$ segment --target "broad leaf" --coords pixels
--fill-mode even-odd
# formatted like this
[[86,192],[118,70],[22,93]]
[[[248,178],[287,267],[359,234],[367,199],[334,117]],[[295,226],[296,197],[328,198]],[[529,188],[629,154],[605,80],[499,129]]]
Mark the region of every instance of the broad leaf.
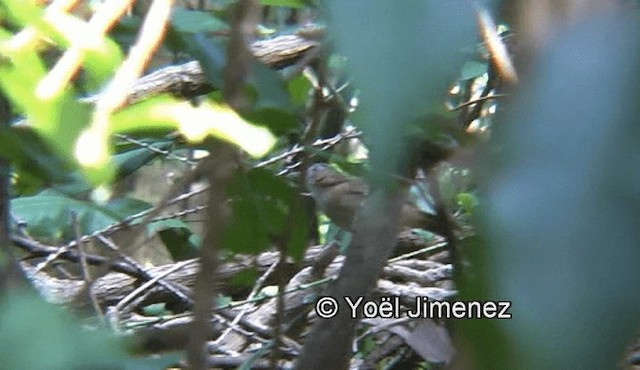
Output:
[[76,213],[81,232],[83,236],[105,228],[113,224],[121,221],[128,216],[147,209],[149,205],[145,202],[132,199],[114,199],[102,207],[89,201],[81,201],[64,195],[51,192],[45,192],[34,196],[18,198],[11,201],[13,213],[21,220],[27,222],[27,230],[32,236],[44,238],[51,241],[57,241],[62,240],[67,241],[72,240],[75,236],[71,222],[71,212]]

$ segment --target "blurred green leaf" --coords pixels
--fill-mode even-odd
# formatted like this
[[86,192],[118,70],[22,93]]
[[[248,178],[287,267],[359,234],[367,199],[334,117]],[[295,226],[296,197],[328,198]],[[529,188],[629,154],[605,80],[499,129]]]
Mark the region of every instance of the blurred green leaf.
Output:
[[[120,45],[121,45],[122,50],[128,50],[134,43],[136,39],[137,33],[142,23],[142,19],[138,16],[134,15],[126,15],[128,16],[121,17],[109,33],[110,37]],[[168,38],[171,33],[171,28],[168,28],[166,37]],[[166,38],[164,42],[167,42]]]
[[89,201],[78,200],[64,195],[51,192],[44,192],[35,196],[13,199],[11,203],[12,210],[19,219],[27,222],[27,230],[32,236],[50,240],[56,240],[60,239],[67,241],[75,237],[71,223],[71,211],[76,213],[81,232],[84,235],[103,229],[112,224],[120,221],[126,217],[144,210],[150,207],[148,203],[128,198],[114,199],[102,207]]
[[47,304],[35,295],[22,293],[4,297],[0,303],[0,347],[0,358],[2,358],[2,367],[8,369],[93,369],[122,368],[126,355],[123,344],[107,331],[101,330],[87,331],[75,320],[59,307]]
[[[112,163],[113,165],[117,166],[117,172],[116,179],[121,179],[133,173],[140,168],[160,156],[160,153],[145,148],[141,148],[137,148],[119,153],[113,156]],[[171,147],[171,143],[165,142],[155,144],[151,143],[149,144],[158,150],[166,150]]]
[[[7,159],[13,167],[16,174],[16,181],[13,189],[19,194],[28,194],[42,190],[46,186],[62,186],[79,185],[84,182],[72,173],[73,167],[71,163],[67,162],[53,151],[47,142],[36,132],[24,127],[0,128],[0,157]],[[85,191],[87,186],[80,186]],[[81,189],[76,188],[79,192]]]
[[86,51],[83,65],[87,78],[85,79],[86,87],[89,91],[95,91],[104,86],[107,81],[111,78],[123,59],[122,51],[116,42],[106,38],[104,46],[97,50],[90,49]]
[[223,76],[223,72],[226,65],[226,42],[217,38],[209,38],[201,32],[194,34],[179,34],[178,38],[184,43],[187,51],[197,59],[208,81],[214,86],[219,88],[224,85]]
[[113,131],[120,133],[134,132],[145,128],[156,129],[176,128],[189,141],[197,143],[201,142],[208,136],[214,136],[237,145],[251,155],[256,156],[263,156],[275,143],[275,137],[265,128],[256,126],[244,120],[234,111],[226,105],[209,102],[205,102],[196,107],[186,102],[178,101],[172,98],[159,96],[121,110],[113,116]]
[[250,74],[247,83],[257,91],[258,95],[258,99],[253,109],[270,108],[274,108],[289,112],[293,110],[285,83],[278,72],[256,61],[252,61],[251,65]]
[[473,263],[481,268],[486,286],[477,288],[487,294],[475,298],[511,301],[513,319],[469,324],[475,326],[473,332],[480,368],[612,368],[618,364],[623,350],[636,331],[640,293],[632,288],[640,279],[640,247],[640,178],[637,171],[640,105],[637,98],[637,89],[640,84],[640,28],[637,15],[608,13],[564,28],[540,54],[537,64],[531,68],[536,77],[523,86],[504,124],[496,125],[496,143],[501,149],[494,162],[498,172],[484,184],[488,194],[486,210],[488,239]]
[[308,78],[307,78],[302,74],[300,74],[291,79],[287,83],[287,89],[289,94],[290,100],[294,107],[301,108],[305,105],[309,98],[309,94],[311,89],[312,89],[312,85]]
[[[311,224],[308,213],[306,213],[303,204],[292,204],[289,208],[289,212],[287,222],[290,223],[287,231],[289,232],[287,250],[288,254],[297,261],[302,260],[308,245],[309,230]],[[302,202],[302,200],[298,197],[294,197],[291,202]]]
[[5,16],[11,21],[24,26],[31,23],[41,22],[42,14],[42,9],[33,2],[16,0],[5,0],[1,3]]
[[104,205],[102,207],[105,211],[111,213],[116,217],[121,220],[127,217],[149,209],[151,206],[151,204],[141,200],[133,198],[124,197],[122,198],[118,198],[112,199]]
[[[41,35],[46,35],[47,39],[54,42],[61,48],[66,49],[73,46],[84,60],[85,72],[88,77],[86,81],[90,90],[98,88],[108,79],[122,60],[122,53],[117,44],[92,28],[84,21],[77,17],[62,13],[55,13],[55,18],[50,12],[49,17],[44,17],[44,12],[41,8],[28,1],[5,1],[4,3],[11,18],[22,25],[31,27],[37,33],[32,37],[24,37],[18,49],[13,51],[19,52],[23,51],[37,55],[33,52]],[[64,86],[52,85],[47,88],[64,88]],[[57,96],[59,92],[55,92],[50,95]],[[44,91],[48,90],[43,86],[39,86]]]
[[253,169],[247,173],[238,173],[228,188],[229,195],[234,199],[232,203],[233,215],[224,236],[224,247],[237,253],[254,253],[262,250],[270,244],[270,238],[283,232],[288,208],[291,198],[291,189],[284,180],[264,169]]
[[278,109],[268,108],[264,108],[247,113],[243,115],[247,120],[257,125],[266,127],[277,136],[282,136],[292,132],[300,128],[299,122],[295,116],[288,112]]
[[395,3],[356,1],[330,1],[328,8],[332,26],[329,31],[341,53],[346,56],[356,85],[360,90],[360,119],[357,123],[365,134],[365,140],[369,147],[372,166],[377,169],[371,173],[377,183],[385,184],[384,173],[394,173],[402,161],[404,143],[402,139],[408,125],[441,101],[447,88],[462,64],[462,47],[473,44],[475,32],[473,8],[465,1]]
[[230,26],[218,18],[207,12],[202,11],[188,10],[182,7],[178,6],[174,7],[171,19],[171,24],[178,32],[189,33],[210,32],[214,31],[227,30]]
[[230,283],[232,286],[250,288],[254,286],[259,277],[260,277],[255,269],[248,269],[232,276]]
[[160,238],[170,253],[174,261],[182,261],[188,259],[197,257],[199,248],[201,244],[200,238],[193,231],[184,221],[177,219],[170,219],[151,223],[148,228],[149,233],[157,232]]
[[69,87],[54,91],[44,89],[41,83],[46,74],[43,62],[32,50],[23,48],[10,50],[5,48],[4,52],[9,59],[9,63],[0,63],[0,86],[20,112],[25,114],[29,120],[31,126],[38,131],[52,144],[52,148],[65,157],[71,158],[74,147],[68,143],[73,143],[87,123],[90,116],[90,107],[76,101],[73,90]]
[[467,214],[473,214],[474,208],[478,205],[478,201],[475,195],[471,193],[466,193],[465,192],[457,194],[456,199],[457,203],[463,210]]

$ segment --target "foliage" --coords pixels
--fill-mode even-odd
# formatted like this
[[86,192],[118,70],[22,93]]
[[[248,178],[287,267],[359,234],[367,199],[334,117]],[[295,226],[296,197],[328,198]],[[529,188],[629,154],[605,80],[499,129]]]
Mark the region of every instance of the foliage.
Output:
[[639,104],[636,97],[640,59],[638,18],[616,14],[577,23],[551,44],[535,71],[535,79],[520,91],[514,104],[496,131],[496,142],[502,146],[500,154],[493,156],[494,176],[483,185],[487,190],[486,205],[482,208],[488,239],[481,247],[486,253],[478,267],[486,280],[471,282],[473,296],[483,291],[494,299],[509,299],[512,303],[514,319],[507,322],[469,323],[479,343],[503,343],[507,351],[496,353],[483,346],[479,351],[485,360],[484,365],[511,362],[507,367],[538,368],[554,367],[579,368],[606,368],[619,361],[621,350],[635,333],[640,295],[627,285],[640,279],[637,263],[640,259],[638,217],[639,186],[636,171]]
[[[90,366],[100,367],[115,366],[118,360],[124,353],[123,348],[118,345],[117,341],[104,330],[97,333],[91,333],[81,330],[81,326],[70,316],[57,307],[46,304],[33,294],[13,294],[10,300],[3,299],[1,309],[3,314],[0,323],[3,333],[0,337],[1,351],[0,356],[3,360],[3,366],[10,368],[40,368],[59,369]],[[37,335],[33,332],[38,331]]]
[[[88,78],[85,87],[99,86],[113,73],[122,60],[119,46],[108,37],[99,34],[78,19],[68,16],[67,23],[44,16],[43,10],[27,2],[15,1],[5,1],[4,6],[15,27],[33,27],[35,36],[30,35],[30,42],[18,42],[16,36],[5,30],[0,30],[0,37],[4,41],[0,50],[5,59],[0,66],[0,84],[13,102],[28,119],[32,127],[47,138],[52,146],[65,160],[83,165],[89,180],[95,183],[110,182],[113,172],[106,170],[111,150],[108,146],[109,137],[116,133],[125,133],[141,129],[140,124],[157,129],[178,129],[189,141],[200,142],[208,135],[216,136],[238,145],[254,156],[262,155],[273,146],[275,139],[268,131],[253,126],[220,103],[204,104],[196,108],[184,103],[165,99],[151,100],[139,106],[126,107],[104,123],[96,111],[91,114],[88,106],[77,101],[72,87],[66,85],[67,78],[53,73],[56,69],[47,72],[44,59],[32,51],[35,43],[39,41],[42,35],[47,35],[55,42],[55,46],[80,53],[82,65],[86,69]],[[196,14],[178,11],[174,23],[179,34],[190,34],[203,30],[190,27]],[[76,35],[93,38],[92,43],[77,38]],[[216,18],[210,17],[212,24],[218,24]],[[200,11],[200,18],[207,16]]]
[[[122,107],[108,115],[104,126],[92,104],[109,88],[108,83],[124,60],[123,52],[132,47],[144,19],[136,14],[121,18],[110,34],[102,35],[87,29],[84,22],[69,15],[70,29],[35,5],[4,0],[2,13],[10,16],[0,35],[0,84],[14,106],[16,116],[26,120],[0,131],[0,154],[13,165],[14,175],[12,209],[17,220],[27,226],[22,230],[29,236],[50,244],[67,243],[76,239],[75,225],[71,221],[74,214],[81,235],[86,235],[109,229],[122,220],[135,220],[151,208],[149,203],[129,196],[113,196],[105,201],[97,199],[96,185],[109,186],[135,175],[154,161],[169,162],[172,157],[188,162],[183,155],[211,135],[237,145],[254,158],[277,154],[290,149],[292,141],[300,143],[305,134],[301,116],[312,115],[319,82],[315,77],[300,73],[283,81],[282,74],[258,63],[251,65],[245,90],[250,106],[240,115],[228,108],[217,89],[196,101],[187,102],[172,96],[156,96]],[[367,10],[379,25],[387,25],[387,42],[391,48],[395,38],[416,41],[393,50],[396,57],[387,61],[388,52],[378,48],[352,48],[353,43],[363,43],[373,31],[344,17],[354,10],[337,3],[333,5],[335,33],[332,37],[346,53],[328,55],[326,79],[336,86],[343,85],[339,97],[345,101],[362,100],[363,106],[352,119],[365,133],[364,140],[372,150],[373,163],[388,172],[402,160],[397,143],[410,131],[405,123],[434,112],[443,92],[463,64],[457,49],[473,43],[470,13],[457,15],[460,21],[451,23],[433,13],[435,22],[425,30],[414,15],[440,8],[422,8],[416,13],[411,8],[394,7],[396,17],[413,21],[401,28],[384,21],[384,8],[375,7]],[[238,172],[230,187],[232,215],[223,241],[229,253],[257,253],[275,242],[287,242],[289,254],[300,259],[307,244],[309,215],[295,205],[297,185],[292,179],[273,175],[283,167],[277,164]],[[159,54],[171,53],[178,59],[197,59],[213,87],[223,87],[227,45],[224,38],[213,38],[209,35],[229,32],[229,11],[225,6],[208,12],[176,6]],[[157,234],[175,261],[195,257],[201,238],[190,223],[175,219],[163,219],[146,225],[148,235]],[[50,81],[48,96],[41,92],[57,60],[50,52],[54,49],[63,53],[73,48],[81,49],[82,74],[68,83],[64,80]],[[418,50],[421,43],[411,36],[416,28],[434,34],[437,29],[449,27],[448,37],[434,45],[442,55],[434,59],[432,53],[402,54]],[[363,174],[361,159],[336,155],[332,159],[343,168]],[[243,290],[254,282],[255,274],[239,274],[229,284]],[[299,1],[264,1],[266,5],[301,9],[312,5]],[[12,44],[23,27],[35,27],[31,43]],[[129,360],[117,362],[114,358],[125,358],[124,354],[107,352],[104,358],[119,363],[111,366],[136,367],[136,362]],[[471,79],[483,73],[481,62],[466,68],[462,78]],[[75,35],[95,35],[94,45],[87,47]],[[335,225],[330,225],[331,233],[322,232],[320,239],[329,241],[337,235]],[[372,69],[366,59],[373,57],[379,59],[384,69]],[[421,133],[426,141],[439,134],[438,128]],[[288,32],[288,26],[276,23],[269,26],[280,32]],[[349,236],[339,236],[343,251],[349,242]],[[244,365],[260,357],[270,347],[266,346]],[[88,92],[90,98],[78,101],[79,91]],[[420,66],[411,62],[412,58],[422,58],[426,62]],[[357,90],[348,79],[350,73],[356,77]],[[459,189],[454,187],[448,195],[452,200]],[[82,358],[68,366],[84,366]],[[416,199],[423,200],[422,191],[415,190]],[[231,302],[231,296],[220,295],[220,300]],[[312,153],[324,155],[323,151],[307,148]],[[394,72],[405,68],[402,79]],[[393,161],[379,161],[382,154]],[[387,89],[386,86],[404,86],[400,89]],[[173,356],[160,361],[172,362]]]
[[[469,8],[467,13],[453,11],[459,7],[455,2],[446,6],[435,6],[427,2],[411,7],[396,7],[380,4],[365,7],[343,2],[336,2],[331,5],[332,26],[331,30],[338,45],[348,58],[351,71],[361,92],[361,109],[356,121],[367,135],[371,161],[375,168],[373,182],[384,183],[384,173],[393,173],[403,161],[403,137],[409,129],[409,124],[420,116],[434,112],[430,110],[442,99],[443,93],[461,66],[460,49],[473,43],[472,14]],[[386,22],[389,18],[403,21],[398,23]],[[373,36],[377,42],[369,42]],[[422,17],[428,13],[427,21]],[[425,38],[416,37],[418,33]]]
[[[640,60],[638,15],[610,15],[574,23],[543,48],[527,75],[514,90],[494,86],[495,91],[513,92],[513,101],[489,100],[473,123],[481,134],[471,137],[469,127],[455,126],[473,109],[458,109],[497,76],[487,49],[477,44],[473,8],[458,12],[455,2],[383,3],[328,1],[319,12],[316,2],[304,0],[261,0],[271,11],[259,28],[266,38],[294,32],[287,16],[327,15],[327,49],[321,48],[314,74],[296,64],[280,72],[257,62],[251,63],[244,91],[247,108],[238,113],[227,106],[222,96],[233,1],[217,1],[207,10],[175,5],[164,37],[149,69],[196,59],[212,89],[201,97],[160,94],[103,114],[96,107],[138,36],[145,17],[142,11],[120,17],[109,33],[98,32],[79,16],[50,12],[34,1],[0,0],[0,91],[11,103],[12,124],[0,127],[0,157],[11,165],[11,231],[53,246],[73,242],[77,236],[113,229],[122,222],[135,226],[153,205],[132,191],[119,192],[117,188],[155,164],[175,169],[174,187],[185,177],[209,137],[226,141],[243,150],[242,165],[228,188],[231,212],[223,239],[223,257],[258,253],[275,244],[286,245],[289,255],[299,262],[314,231],[320,242],[335,242],[343,253],[352,239],[322,215],[316,222],[306,208],[299,177],[290,175],[310,157],[328,161],[345,172],[365,176],[376,185],[390,184],[391,175],[408,163],[429,169],[442,159],[470,148],[484,150],[483,165],[469,169],[468,162],[437,167],[438,198],[425,182],[413,183],[408,194],[423,211],[435,213],[442,204],[466,233],[472,218],[479,227],[476,235],[459,241],[461,281],[455,281],[462,300],[510,300],[512,321],[454,321],[462,352],[479,368],[609,368],[634,333],[640,296],[628,287],[639,279],[638,177],[634,170],[638,153],[636,120],[640,111],[635,96]],[[156,368],[174,365],[183,355],[169,354],[156,359],[136,359],[124,348],[132,344],[103,329],[102,323],[81,326],[75,317],[27,293],[5,294],[0,297],[0,356],[6,368]],[[196,257],[202,238],[196,206],[194,220],[171,210],[143,225],[145,236],[157,235],[163,249],[176,262]],[[425,324],[412,331],[397,326],[390,329],[411,347],[423,368],[447,361],[449,349],[434,350],[426,338],[449,339],[442,326]],[[253,268],[224,281],[233,291],[216,296],[218,305],[232,305],[261,278]],[[362,135],[355,145],[330,151],[326,148],[346,143],[313,142],[338,137],[347,124]],[[56,74],[61,55],[77,53],[82,72]],[[375,337],[363,334],[358,355],[364,357],[375,349]],[[174,307],[151,304],[142,313],[150,317],[170,314]],[[266,356],[272,344],[265,344],[247,358],[244,369]],[[275,289],[268,287],[251,298],[262,299]],[[421,240],[434,240],[428,232],[415,232]],[[379,363],[393,363],[389,355]]]

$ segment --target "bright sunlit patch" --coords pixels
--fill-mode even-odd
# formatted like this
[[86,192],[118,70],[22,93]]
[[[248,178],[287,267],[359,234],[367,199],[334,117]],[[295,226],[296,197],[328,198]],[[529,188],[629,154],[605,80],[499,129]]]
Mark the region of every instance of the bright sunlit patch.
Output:
[[93,201],[99,204],[103,205],[107,203],[111,197],[113,192],[111,188],[107,185],[104,185],[104,184],[99,186],[92,191],[90,196]]
[[176,122],[180,131],[188,141],[200,142],[210,135],[216,136],[239,146],[252,156],[257,157],[265,155],[275,144],[276,139],[267,128],[255,126],[246,121],[228,106],[219,104],[207,103],[202,104],[198,107],[194,107],[185,101],[179,103],[158,105],[153,108],[152,115],[159,119],[168,118]]
[[278,287],[276,286],[265,286],[261,291],[261,293],[267,296],[273,297],[277,295],[278,293]]
[[65,57],[61,58],[55,68],[50,71],[48,75],[39,82],[34,93],[38,99],[47,100],[54,98],[60,94],[61,94],[65,86],[66,82],[70,80],[75,70],[72,66],[77,62],[75,61],[83,57],[81,50],[77,49],[71,49],[66,52]]
[[35,49],[38,41],[36,37],[37,34],[34,29],[27,29],[17,34],[13,37],[4,43],[5,51],[12,51],[19,50],[23,48],[30,48]]
[[358,97],[355,96],[351,98],[349,102],[349,111],[350,113],[354,112],[357,107],[359,103],[359,101]]
[[81,134],[76,142],[74,154],[79,163],[83,166],[93,168],[97,168],[104,165],[108,160],[108,150],[106,137],[98,130],[92,127],[92,128],[86,130]]
[[105,42],[104,38],[102,34],[82,20],[74,16],[60,12],[49,12],[47,15],[46,20],[62,34],[69,42],[74,47],[85,49],[99,50],[104,48]]
[[194,150],[193,153],[193,159],[196,160],[202,159],[208,156],[209,154],[209,152],[205,150]]

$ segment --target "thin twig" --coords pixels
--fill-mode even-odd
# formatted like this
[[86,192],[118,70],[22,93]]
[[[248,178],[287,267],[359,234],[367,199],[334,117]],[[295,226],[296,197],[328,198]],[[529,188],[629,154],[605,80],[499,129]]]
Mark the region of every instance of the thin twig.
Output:
[[450,111],[457,111],[469,106],[485,101],[490,100],[502,98],[506,98],[508,96],[504,94],[495,94],[493,95],[481,96],[481,97],[462,103],[459,105],[450,109]]
[[[237,325],[243,317],[253,306],[252,304],[247,304],[249,305],[244,306],[240,313],[232,320],[228,328],[211,344],[217,347],[224,339]],[[258,292],[262,287],[267,278],[272,274],[278,264],[278,260],[271,265],[268,269],[256,282],[246,300],[252,300],[257,296]]]
[[[326,150],[347,139],[356,138],[360,136],[362,133],[354,128],[348,128],[347,130],[332,137],[327,139],[321,139],[314,141],[310,146],[322,150]],[[254,166],[256,168],[261,168],[285,159],[299,153],[305,151],[305,148],[296,144],[290,150],[270,158],[259,163]]]
[[160,154],[164,156],[169,159],[174,159],[187,164],[192,165],[198,164],[194,161],[193,161],[188,158],[177,155],[171,151],[165,150],[160,149],[155,147],[154,144],[149,144],[133,138],[127,135],[121,134],[116,133],[115,136],[126,141],[139,146],[143,148],[147,149],[152,152]]
[[92,285],[92,280],[90,274],[84,249],[84,244],[80,241],[81,235],[80,228],[76,212],[72,211],[71,214],[71,222],[73,227],[79,254],[80,256],[80,262],[82,275],[88,295],[95,311],[99,319],[104,319],[104,314],[101,309],[98,301],[91,289]]
[[442,242],[438,242],[437,244],[415,251],[408,253],[389,259],[387,263],[392,263],[398,261],[406,259],[425,253],[429,253],[441,250],[446,249],[447,245],[446,241]]
[[128,92],[139,78],[151,57],[160,44],[163,37],[173,4],[173,0],[154,0],[149,10],[139,32],[137,41],[131,48],[128,56],[123,62],[116,72],[112,80],[97,102],[96,107],[96,114],[99,115],[103,114],[108,115],[121,106],[126,102]]
[[155,277],[152,278],[148,271],[143,268],[139,263],[132,258],[122,253],[116,245],[110,240],[102,235],[97,236],[97,238],[101,243],[112,251],[118,253],[119,257],[131,265],[139,270],[141,275],[144,275],[149,277],[148,281],[153,281],[154,279],[157,281],[158,285],[164,288],[173,294],[184,303],[190,306],[193,304],[191,298],[171,284],[165,281],[160,279],[160,280]]
[[[207,206],[198,206],[191,209],[175,213],[171,215],[156,217],[152,216],[159,213],[161,209],[202,193],[208,190],[208,185],[206,187],[189,192],[170,199],[161,201],[159,206],[148,209],[129,216],[117,223],[110,225],[105,228],[81,237],[79,241],[84,242],[101,235],[107,235],[125,228],[130,227],[136,219],[145,218],[140,224],[145,224],[183,216],[200,211],[207,208]],[[58,248],[56,252],[49,255],[45,260],[36,266],[36,272],[39,272],[46,268],[50,263],[58,258],[63,254],[66,253],[72,248],[77,245],[77,241],[74,240],[63,246]],[[192,180],[188,176],[185,180]]]
[[162,279],[170,274],[175,272],[181,269],[188,264],[193,263],[190,261],[184,261],[177,263],[169,269],[160,274],[159,274],[143,284],[128,295],[115,305],[115,311],[120,312],[126,304],[127,304],[132,300],[138,295],[153,285],[157,283]]

